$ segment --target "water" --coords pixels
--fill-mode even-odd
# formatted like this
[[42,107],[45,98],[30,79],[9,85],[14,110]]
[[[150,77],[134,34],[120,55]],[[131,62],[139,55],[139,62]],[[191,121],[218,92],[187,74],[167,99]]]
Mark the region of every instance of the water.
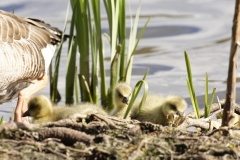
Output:
[[[205,79],[205,73],[207,72],[209,76],[209,93],[211,93],[213,86],[217,88],[217,95],[220,99],[225,98],[226,83],[230,45],[231,30],[235,0],[203,0],[199,1],[189,0],[142,0],[141,15],[139,22],[139,28],[143,27],[149,16],[152,16],[142,40],[140,41],[133,65],[133,74],[131,84],[132,88],[137,81],[141,79],[147,68],[151,69],[150,70],[147,80],[149,84],[149,90],[151,93],[170,94],[175,94],[183,96],[187,100],[190,107],[188,111],[191,111],[191,103],[189,99],[189,95],[186,83],[186,77],[187,75],[184,58],[184,50],[188,51],[192,68],[195,91],[198,96],[199,103],[203,104],[203,99]],[[38,1],[20,0],[0,1],[0,9],[6,10],[11,12],[13,7],[16,14],[25,17],[32,17],[42,19],[53,26],[63,29],[63,27],[68,1],[64,0],[53,1],[45,0]],[[64,91],[65,85],[65,66],[67,46],[66,43],[63,49],[63,56],[61,60],[59,83],[59,89],[63,98],[65,95]],[[0,116],[4,116],[7,121],[16,104],[16,100],[0,105]],[[138,0],[132,0],[126,4],[131,6],[131,13],[136,13],[139,2]],[[41,91],[37,93],[49,95],[49,84]],[[238,81],[237,86],[237,102],[240,103],[240,84]],[[107,28],[106,14],[101,11],[105,18],[102,24],[105,32]],[[130,19],[128,19],[127,28],[131,26]],[[109,46],[106,46],[106,51],[109,51]],[[240,77],[240,73],[238,70],[237,77]],[[130,15],[129,8],[126,15]],[[109,57],[109,53],[106,53],[106,57]],[[105,68],[109,68],[108,64]]]

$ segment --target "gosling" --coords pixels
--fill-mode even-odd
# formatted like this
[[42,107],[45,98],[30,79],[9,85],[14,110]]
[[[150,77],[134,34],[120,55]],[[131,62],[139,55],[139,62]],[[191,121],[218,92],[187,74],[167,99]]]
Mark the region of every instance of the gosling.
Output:
[[[239,115],[235,113],[234,113],[230,121],[229,122],[229,127],[240,127],[240,115]],[[216,115],[217,119],[220,119],[221,123],[222,121],[222,114],[224,113],[221,112]]]
[[[230,121],[229,122],[229,127],[240,127],[240,115],[236,113],[233,113],[233,115]],[[217,117],[218,121],[219,119],[222,124],[222,120],[223,112],[219,112],[221,113],[216,114],[216,119]]]
[[181,97],[174,95],[170,95],[166,97],[161,96],[152,94],[149,94],[146,99],[145,103],[142,107],[139,113],[140,114],[137,114],[139,103],[140,105],[140,100],[136,101],[133,105],[131,113],[131,117],[132,119],[136,119],[140,121],[144,121],[151,122],[156,124],[160,124],[164,126],[168,125],[172,123],[176,114],[182,116],[183,113],[187,107],[187,104],[185,100]]
[[63,107],[54,106],[51,102],[46,96],[42,95],[38,95],[30,100],[28,104],[28,110],[21,116],[24,117],[29,116],[33,118],[32,121],[33,123],[37,123],[54,122],[63,119],[69,118],[69,116],[77,113],[84,114],[96,114],[107,115],[107,114],[102,108],[90,103],[82,103],[78,105],[74,106],[61,106]]
[[[115,88],[115,106],[113,110],[109,113],[110,116],[114,116],[122,118],[124,118],[125,113],[128,107],[129,102],[131,98],[132,93],[132,89],[131,88],[128,84],[124,82],[121,82],[117,84]],[[127,119],[130,119],[130,114],[128,114]]]

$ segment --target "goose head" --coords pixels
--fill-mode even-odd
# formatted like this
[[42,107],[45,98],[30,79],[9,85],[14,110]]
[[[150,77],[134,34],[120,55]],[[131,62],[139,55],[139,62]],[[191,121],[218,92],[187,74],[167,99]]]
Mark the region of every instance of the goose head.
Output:
[[128,106],[130,99],[131,99],[132,91],[131,87],[126,83],[120,82],[122,83],[118,83],[115,88],[115,102],[116,106],[121,108],[122,107]]
[[176,96],[168,96],[165,100],[163,104],[162,113],[163,111],[164,117],[165,115],[167,119],[173,119],[174,115],[177,115],[182,116],[184,112],[187,107],[187,103],[186,102],[182,97]]
[[39,95],[35,97],[30,100],[28,104],[28,110],[24,113],[23,113],[22,117],[30,116],[34,118],[39,118],[46,117],[50,115],[51,115],[53,107],[51,102],[46,96],[42,95]]

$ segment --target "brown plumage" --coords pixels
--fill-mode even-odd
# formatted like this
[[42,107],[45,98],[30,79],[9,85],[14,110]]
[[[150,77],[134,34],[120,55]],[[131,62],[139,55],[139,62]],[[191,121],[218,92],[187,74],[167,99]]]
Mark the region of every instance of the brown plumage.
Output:
[[27,18],[23,18],[7,12],[0,10],[0,78],[0,103],[8,102],[18,96],[18,103],[15,112],[15,121],[21,121],[21,115],[27,108],[27,102],[30,96],[45,86],[47,82],[47,78],[46,71],[49,65],[57,46],[61,39],[61,33],[58,29],[54,28],[40,20]]

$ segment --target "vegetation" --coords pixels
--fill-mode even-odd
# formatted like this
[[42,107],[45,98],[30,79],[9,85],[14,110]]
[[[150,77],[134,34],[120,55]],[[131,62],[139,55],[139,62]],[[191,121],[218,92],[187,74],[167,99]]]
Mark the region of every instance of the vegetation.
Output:
[[4,124],[5,123],[4,119],[4,116],[2,116],[0,120],[0,124]]
[[[70,37],[68,48],[68,52],[66,72],[66,97],[65,102],[68,104],[73,104],[74,102],[87,101],[95,104],[99,104],[99,99],[101,99],[101,105],[110,110],[114,107],[113,92],[115,86],[118,81],[122,81],[130,83],[133,57],[139,42],[150,19],[150,17],[145,25],[139,33],[136,39],[137,33],[138,23],[140,12],[140,4],[135,17],[134,24],[130,29],[129,44],[126,44],[126,4],[125,0],[120,1],[104,0],[104,5],[107,16],[109,31],[109,35],[106,33],[102,34],[100,7],[100,1],[70,0],[73,12],[71,21],[70,32]],[[54,70],[51,82],[51,98],[56,104],[60,99],[61,97],[57,90],[59,61],[61,57],[61,46],[57,53]],[[110,81],[109,88],[107,91],[107,84],[105,64],[105,55],[103,39],[104,37],[108,40],[110,48]],[[141,89],[142,83],[147,84],[145,80],[147,73],[144,77],[136,86],[138,91]],[[131,15],[131,25],[133,20]],[[81,99],[79,99],[79,95],[81,95]],[[75,93],[75,99],[74,96],[74,91]]]
[[[190,97],[194,111],[196,118],[200,118],[200,115],[198,102],[196,96],[192,79],[192,74],[190,62],[188,55],[188,54],[185,50],[184,55],[185,53],[185,59],[186,65],[188,76],[186,79],[187,84],[189,92]],[[214,97],[216,90],[216,88],[213,88],[212,95],[211,94],[210,104],[208,101],[208,75],[206,72],[205,87],[205,100],[204,113],[204,117],[207,118],[210,114],[210,112]]]

